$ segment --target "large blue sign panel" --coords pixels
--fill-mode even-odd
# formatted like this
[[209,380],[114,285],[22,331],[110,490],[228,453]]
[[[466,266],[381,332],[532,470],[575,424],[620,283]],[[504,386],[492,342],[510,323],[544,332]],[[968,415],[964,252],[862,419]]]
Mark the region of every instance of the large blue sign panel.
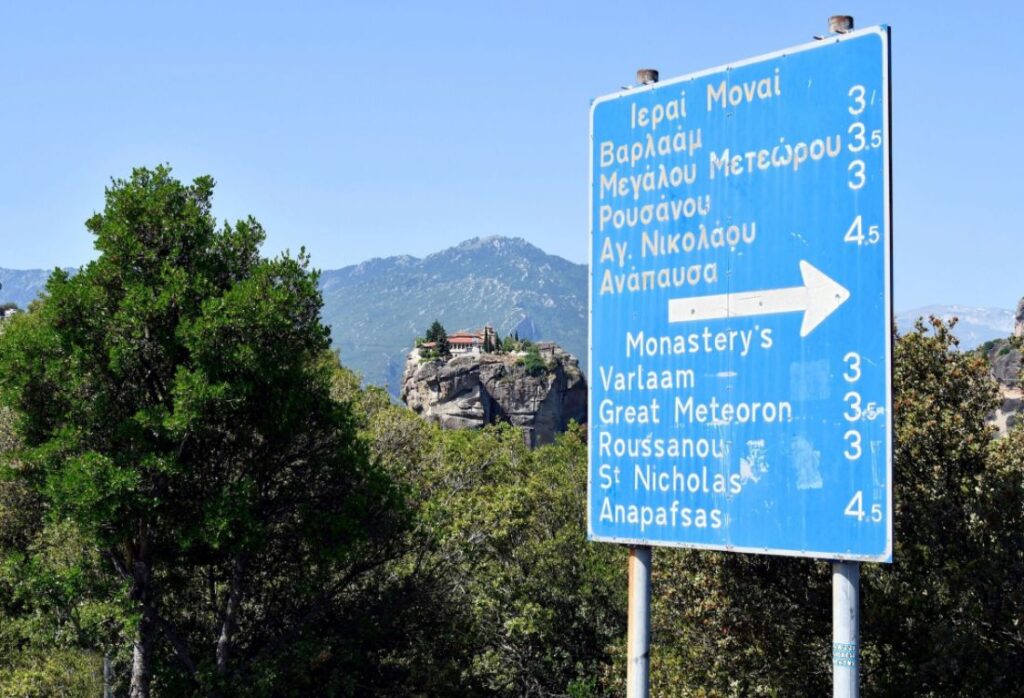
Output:
[[881,27],[846,34],[771,55],[596,99],[591,112],[590,407],[588,525],[591,540],[891,562],[891,322],[888,29]]

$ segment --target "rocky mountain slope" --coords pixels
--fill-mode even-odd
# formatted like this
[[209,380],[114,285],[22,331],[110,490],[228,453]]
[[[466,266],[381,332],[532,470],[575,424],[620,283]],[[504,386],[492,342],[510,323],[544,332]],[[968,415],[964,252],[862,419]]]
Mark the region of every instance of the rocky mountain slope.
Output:
[[457,356],[446,362],[442,360],[423,360],[415,348],[407,355],[400,397],[412,409],[426,419],[438,422],[443,429],[478,428],[495,422],[508,422],[522,429],[527,444],[532,447],[552,442],[556,434],[565,430],[570,420],[585,422],[587,410],[587,386],[576,359],[553,343],[539,343],[540,353],[547,365],[547,370],[531,376],[516,354],[469,354]]
[[332,328],[332,338],[345,364],[360,372],[368,383],[386,385],[393,396],[399,392],[406,357],[415,337],[423,335],[433,320],[438,319],[450,333],[462,329],[477,329],[490,322],[501,337],[516,330],[521,338],[551,340],[578,357],[586,357],[587,309],[587,267],[547,253],[519,238],[491,237],[471,240],[421,259],[407,256],[374,259],[355,266],[323,272],[321,282],[325,302],[324,319]]
[[987,358],[1000,389],[1001,403],[992,416],[992,420],[1002,433],[1006,433],[1007,429],[1019,422],[1024,411],[1024,393],[1021,382],[1024,363],[1020,348],[1020,340],[1024,338],[1024,297],[1019,302],[1015,311],[1012,335],[1017,341],[1006,338],[997,339],[986,342],[979,349]]

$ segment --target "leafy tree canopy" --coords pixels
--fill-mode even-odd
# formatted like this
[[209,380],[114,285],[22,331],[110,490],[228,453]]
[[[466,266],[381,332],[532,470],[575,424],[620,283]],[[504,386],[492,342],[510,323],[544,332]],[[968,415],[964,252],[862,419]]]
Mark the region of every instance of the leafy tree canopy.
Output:
[[[186,186],[172,177],[169,168],[136,169],[129,180],[115,180],[107,190],[105,208],[86,222],[100,256],[72,278],[56,270],[47,283],[45,300],[29,313],[15,318],[0,337],[0,399],[13,412],[21,446],[2,460],[5,472],[41,502],[48,526],[67,530],[100,556],[85,571],[106,576],[93,582],[119,588],[121,636],[131,644],[130,694],[147,697],[155,679],[178,692],[227,690],[275,646],[304,647],[289,623],[325,608],[336,613],[338,599],[374,556],[376,538],[401,523],[390,513],[402,511],[388,483],[372,466],[347,411],[332,399],[328,330],[319,320],[321,301],[307,255],[261,258],[262,227],[252,218],[218,228],[210,211],[214,180],[203,176]],[[307,655],[288,657],[295,672],[317,655],[307,647]],[[295,581],[294,593],[279,594],[284,579]]]
[[450,355],[450,345],[447,333],[442,324],[436,319],[428,329],[425,336],[425,341],[436,343],[433,352],[436,356],[446,357]]

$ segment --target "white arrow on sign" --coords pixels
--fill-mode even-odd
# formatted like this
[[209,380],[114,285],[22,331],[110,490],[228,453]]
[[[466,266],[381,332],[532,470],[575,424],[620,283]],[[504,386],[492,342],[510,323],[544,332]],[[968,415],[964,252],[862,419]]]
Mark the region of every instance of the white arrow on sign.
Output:
[[796,312],[804,312],[800,336],[805,337],[851,296],[848,290],[806,261],[800,260],[799,265],[803,281],[802,286],[760,291],[751,291],[685,298],[670,299],[668,305],[668,322],[673,323]]

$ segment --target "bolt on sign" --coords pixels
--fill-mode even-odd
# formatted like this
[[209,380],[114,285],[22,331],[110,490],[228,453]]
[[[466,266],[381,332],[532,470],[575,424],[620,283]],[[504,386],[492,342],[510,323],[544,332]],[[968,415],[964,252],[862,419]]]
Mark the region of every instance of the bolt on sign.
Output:
[[891,274],[889,28],[875,27],[599,98],[591,109],[590,383],[588,529],[592,540],[869,561],[891,561]]

